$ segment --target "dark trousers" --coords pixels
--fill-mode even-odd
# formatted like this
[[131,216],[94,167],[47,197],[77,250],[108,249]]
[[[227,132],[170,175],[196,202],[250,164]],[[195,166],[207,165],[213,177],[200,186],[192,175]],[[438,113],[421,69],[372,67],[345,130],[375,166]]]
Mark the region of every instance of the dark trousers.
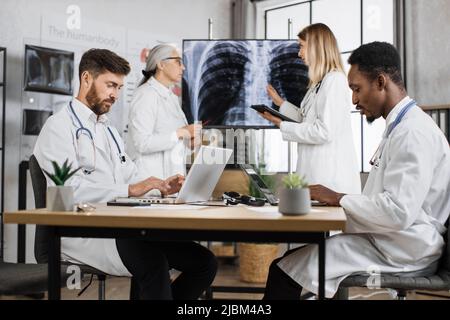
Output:
[[270,266],[264,295],[263,300],[299,300],[302,291],[302,287],[296,282],[279,267],[277,265],[278,262],[288,255],[294,252],[300,248],[296,248],[286,252],[283,257],[276,259],[272,262]]
[[[121,259],[126,267],[132,275],[130,295],[130,299],[168,300],[175,299],[187,299],[189,300],[198,299],[203,292],[208,288],[213,281],[216,274],[218,263],[213,253],[203,246],[197,243],[191,241],[183,242],[163,242],[128,239],[116,239],[116,245]],[[171,283],[169,270],[173,268],[182,273]]]

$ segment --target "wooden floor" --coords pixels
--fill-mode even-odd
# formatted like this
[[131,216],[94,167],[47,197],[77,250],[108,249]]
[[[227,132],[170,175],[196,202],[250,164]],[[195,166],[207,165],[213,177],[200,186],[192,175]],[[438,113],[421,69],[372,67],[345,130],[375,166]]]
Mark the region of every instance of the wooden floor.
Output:
[[[232,264],[224,264],[222,263],[213,285],[224,286],[253,286],[264,287],[264,283],[260,284],[247,283],[239,280],[239,267]],[[127,300],[129,297],[130,279],[123,277],[109,277],[106,282],[106,300]],[[394,292],[385,289],[371,290],[364,288],[351,288],[349,291],[349,296],[351,300],[394,300]],[[62,289],[62,299],[69,300],[97,300],[98,296],[98,283],[95,279],[90,287],[79,297],[77,296],[80,290],[70,290],[66,288]],[[408,293],[407,300],[439,300],[450,299],[450,293],[447,291],[439,292],[424,292]],[[262,298],[262,294],[234,293],[223,293],[215,292],[213,297],[216,299],[241,299],[258,300]],[[0,296],[0,300],[17,300],[30,299],[29,297],[17,296]],[[82,282],[82,289],[89,281],[90,277],[86,277]]]

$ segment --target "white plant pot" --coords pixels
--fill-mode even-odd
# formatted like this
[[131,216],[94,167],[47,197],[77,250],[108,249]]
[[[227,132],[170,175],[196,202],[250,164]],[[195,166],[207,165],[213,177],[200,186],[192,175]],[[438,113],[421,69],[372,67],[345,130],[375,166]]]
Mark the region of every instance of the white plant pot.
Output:
[[285,215],[300,215],[309,213],[311,210],[311,204],[310,193],[309,188],[293,189],[281,188],[279,194],[279,212]]
[[74,195],[73,187],[69,186],[51,186],[47,188],[46,202],[47,210],[52,211],[74,211],[74,206],[73,193]]

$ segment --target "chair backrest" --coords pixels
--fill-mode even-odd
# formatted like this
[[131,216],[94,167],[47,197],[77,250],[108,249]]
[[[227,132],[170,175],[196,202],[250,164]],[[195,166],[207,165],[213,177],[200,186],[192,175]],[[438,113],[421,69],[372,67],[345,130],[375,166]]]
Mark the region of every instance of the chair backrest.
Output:
[[[35,201],[35,206],[37,209],[46,207],[46,198],[47,184],[46,179],[42,170],[40,167],[38,162],[34,155],[31,155],[29,162],[29,167]],[[49,236],[48,227],[40,225],[36,225],[35,240],[34,249],[35,257],[38,263],[44,263],[48,262],[48,246]]]

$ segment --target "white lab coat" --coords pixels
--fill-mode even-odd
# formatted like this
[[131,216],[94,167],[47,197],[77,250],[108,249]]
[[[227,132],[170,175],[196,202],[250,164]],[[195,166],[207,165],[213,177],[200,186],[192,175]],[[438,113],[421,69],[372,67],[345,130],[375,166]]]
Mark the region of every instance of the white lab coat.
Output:
[[[444,243],[442,235],[446,230],[444,225],[450,213],[450,154],[448,142],[431,118],[418,107],[413,107],[388,137],[384,139],[385,145],[377,165],[373,166],[362,195],[345,195],[340,202],[347,216],[346,231],[326,240],[326,297],[332,297],[337,290],[340,282],[348,276],[355,273],[406,272],[421,270],[438,261],[442,253]],[[280,261],[279,266],[296,281],[311,292],[318,293],[317,246],[311,245],[298,250]],[[406,96],[389,114],[386,120],[386,127],[393,123],[398,113],[411,99]]]
[[[288,141],[298,142],[298,151],[297,174],[305,177],[309,184],[320,184],[342,193],[361,194],[361,186],[358,167],[351,126],[350,110],[352,103],[346,77],[342,72],[332,71],[325,75],[318,91],[316,93],[316,87],[311,87],[306,94],[299,108],[286,101],[280,106],[280,112],[301,123],[283,121],[280,126],[283,139]],[[306,116],[301,115],[304,109]]]
[[[116,128],[110,127],[126,160],[123,164],[120,160],[118,150],[114,141],[107,129],[108,121],[106,115],[102,115],[98,120],[96,115],[86,106],[75,98],[72,105],[82,124],[92,132],[95,146],[95,170],[89,175],[80,170],[64,184],[74,187],[74,203],[84,202],[99,203],[106,202],[116,197],[128,197],[128,185],[141,180],[137,173],[137,168],[130,158],[123,151],[125,146]],[[72,169],[80,167],[79,163],[80,155],[77,151],[82,150],[85,158],[90,158],[93,153],[92,141],[85,136],[77,142],[75,132],[80,126],[67,106],[47,120],[37,140],[34,150],[34,154],[40,166],[49,172],[53,172],[51,161],[55,161],[61,165],[67,158],[72,165]],[[62,259],[71,262],[87,264],[112,275],[125,276],[131,276],[119,256],[114,239],[63,238],[61,244]],[[47,178],[47,185],[54,185],[51,179]]]
[[187,121],[179,103],[177,96],[153,77],[151,77],[148,81],[137,88],[131,103],[129,118],[129,131],[127,143],[127,153],[134,159],[140,174],[147,176],[153,176],[161,179],[165,179],[176,174],[186,175],[186,170],[185,161],[188,150],[182,140],[177,137],[176,130],[187,125]]

